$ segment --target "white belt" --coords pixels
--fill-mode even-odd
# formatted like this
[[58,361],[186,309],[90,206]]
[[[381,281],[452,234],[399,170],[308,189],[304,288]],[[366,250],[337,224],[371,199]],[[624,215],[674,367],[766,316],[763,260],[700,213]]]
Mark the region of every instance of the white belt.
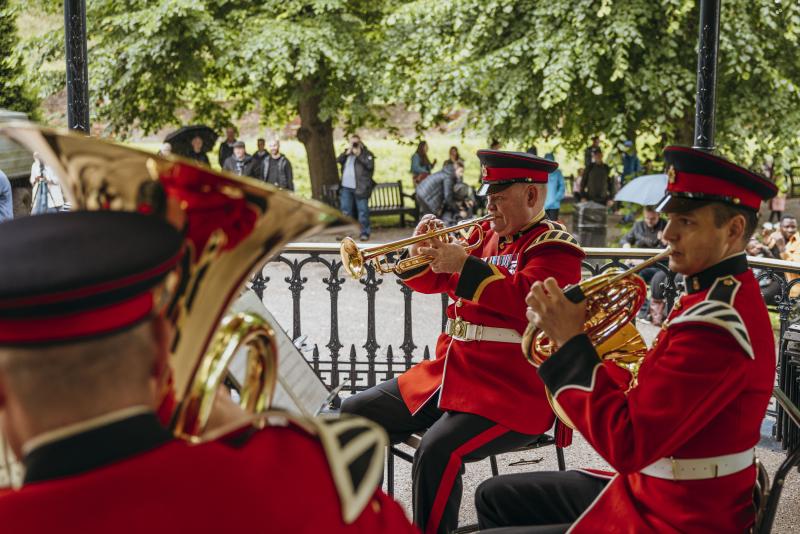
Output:
[[641,470],[642,474],[658,478],[672,480],[694,480],[718,478],[739,472],[753,465],[755,460],[754,448],[736,453],[714,457],[691,459],[662,458]]
[[445,333],[460,341],[486,341],[510,343],[521,343],[521,335],[515,330],[507,328],[491,327],[469,323],[460,318],[454,320],[448,319],[445,329]]

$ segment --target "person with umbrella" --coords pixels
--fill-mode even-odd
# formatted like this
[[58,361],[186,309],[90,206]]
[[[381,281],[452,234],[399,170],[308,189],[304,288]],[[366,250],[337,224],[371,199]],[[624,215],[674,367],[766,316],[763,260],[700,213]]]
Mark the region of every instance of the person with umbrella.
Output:
[[191,145],[192,149],[187,155],[187,157],[205,165],[210,167],[210,161],[202,147],[204,143],[202,138],[197,134],[196,136],[192,138]]
[[212,149],[216,143],[218,135],[214,130],[207,126],[203,125],[190,125],[179,129],[166,136],[165,140],[165,144],[169,143],[174,154],[194,160],[209,166],[211,165],[206,153]]

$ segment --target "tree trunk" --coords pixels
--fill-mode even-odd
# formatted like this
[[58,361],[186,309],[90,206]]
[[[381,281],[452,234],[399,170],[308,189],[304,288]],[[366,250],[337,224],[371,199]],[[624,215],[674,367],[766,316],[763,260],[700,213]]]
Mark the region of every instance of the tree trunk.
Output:
[[297,134],[298,139],[304,144],[306,151],[313,198],[319,200],[323,199],[323,185],[337,184],[339,180],[333,137],[333,128],[331,120],[322,121],[319,116],[321,96],[317,92],[313,82],[305,81],[301,83],[301,92],[299,102],[299,112],[301,120],[301,126]]

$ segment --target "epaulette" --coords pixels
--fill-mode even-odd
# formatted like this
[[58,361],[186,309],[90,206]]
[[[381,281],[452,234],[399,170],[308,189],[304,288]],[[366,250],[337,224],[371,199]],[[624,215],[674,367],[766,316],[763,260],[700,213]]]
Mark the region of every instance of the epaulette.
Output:
[[741,283],[733,277],[729,275],[716,280],[708,291],[706,299],[690,307],[682,314],[669,322],[669,326],[687,323],[704,323],[719,326],[731,334],[736,341],[752,360],[754,355],[749,335],[743,320],[737,310],[732,306]]
[[523,252],[526,252],[540,245],[559,243],[568,245],[575,248],[583,254],[584,252],[575,238],[570,233],[566,231],[564,226],[559,223],[551,221],[543,221],[550,229],[542,233],[532,240]]
[[543,219],[540,223],[545,225],[551,230],[555,230],[566,231],[567,229],[565,225],[560,222],[547,219]]
[[377,424],[364,418],[350,415],[327,417],[304,418],[281,412],[267,412],[266,416],[268,425],[277,424],[269,418],[282,417],[318,437],[323,447],[336,489],[339,495],[343,520],[348,524],[352,523],[360,516],[382,481],[385,448],[388,444],[388,438],[384,430]]

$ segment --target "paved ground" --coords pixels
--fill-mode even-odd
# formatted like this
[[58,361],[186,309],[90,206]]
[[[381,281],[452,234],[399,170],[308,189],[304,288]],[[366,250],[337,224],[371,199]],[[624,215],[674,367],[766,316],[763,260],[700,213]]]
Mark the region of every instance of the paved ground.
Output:
[[[328,354],[324,346],[328,342],[330,330],[330,300],[322,280],[329,275],[327,269],[316,265],[304,267],[303,276],[307,278],[306,288],[302,293],[301,317],[303,333],[309,336],[309,342],[318,344],[323,355]],[[376,329],[377,341],[381,346],[378,350],[378,358],[384,358],[388,345],[392,345],[397,357],[403,334],[403,299],[393,276],[386,276],[377,294],[376,305],[378,324]],[[360,354],[365,351],[361,348],[366,338],[366,301],[362,285],[348,278],[344,283],[339,298],[340,338],[345,347],[340,354],[345,359],[352,343]],[[285,265],[270,265],[264,272],[271,277],[265,297],[268,307],[284,328],[291,331],[292,319],[292,301],[284,277],[288,276],[289,270]],[[439,296],[419,295],[413,297],[414,339],[419,346],[424,342],[432,344],[439,332],[441,307]],[[774,532],[786,534],[800,532],[800,475],[795,471],[790,474],[783,493]],[[507,454],[499,458],[500,473],[506,473],[557,469],[555,451],[548,448],[523,454]],[[468,464],[464,478],[464,495],[460,515],[462,525],[475,522],[473,495],[478,484],[490,476],[489,460]],[[608,467],[577,433],[573,445],[565,451],[567,467]],[[396,497],[409,511],[411,499],[410,465],[400,460],[396,460]],[[774,443],[765,439],[756,452],[772,475],[785,456],[780,450],[775,450]],[[374,231],[372,242],[384,242],[405,237],[411,233],[409,229],[388,229]],[[508,465],[514,461],[541,459],[537,464],[518,467]],[[654,329],[643,326],[645,338],[652,338]],[[330,237],[319,240],[334,240]]]

